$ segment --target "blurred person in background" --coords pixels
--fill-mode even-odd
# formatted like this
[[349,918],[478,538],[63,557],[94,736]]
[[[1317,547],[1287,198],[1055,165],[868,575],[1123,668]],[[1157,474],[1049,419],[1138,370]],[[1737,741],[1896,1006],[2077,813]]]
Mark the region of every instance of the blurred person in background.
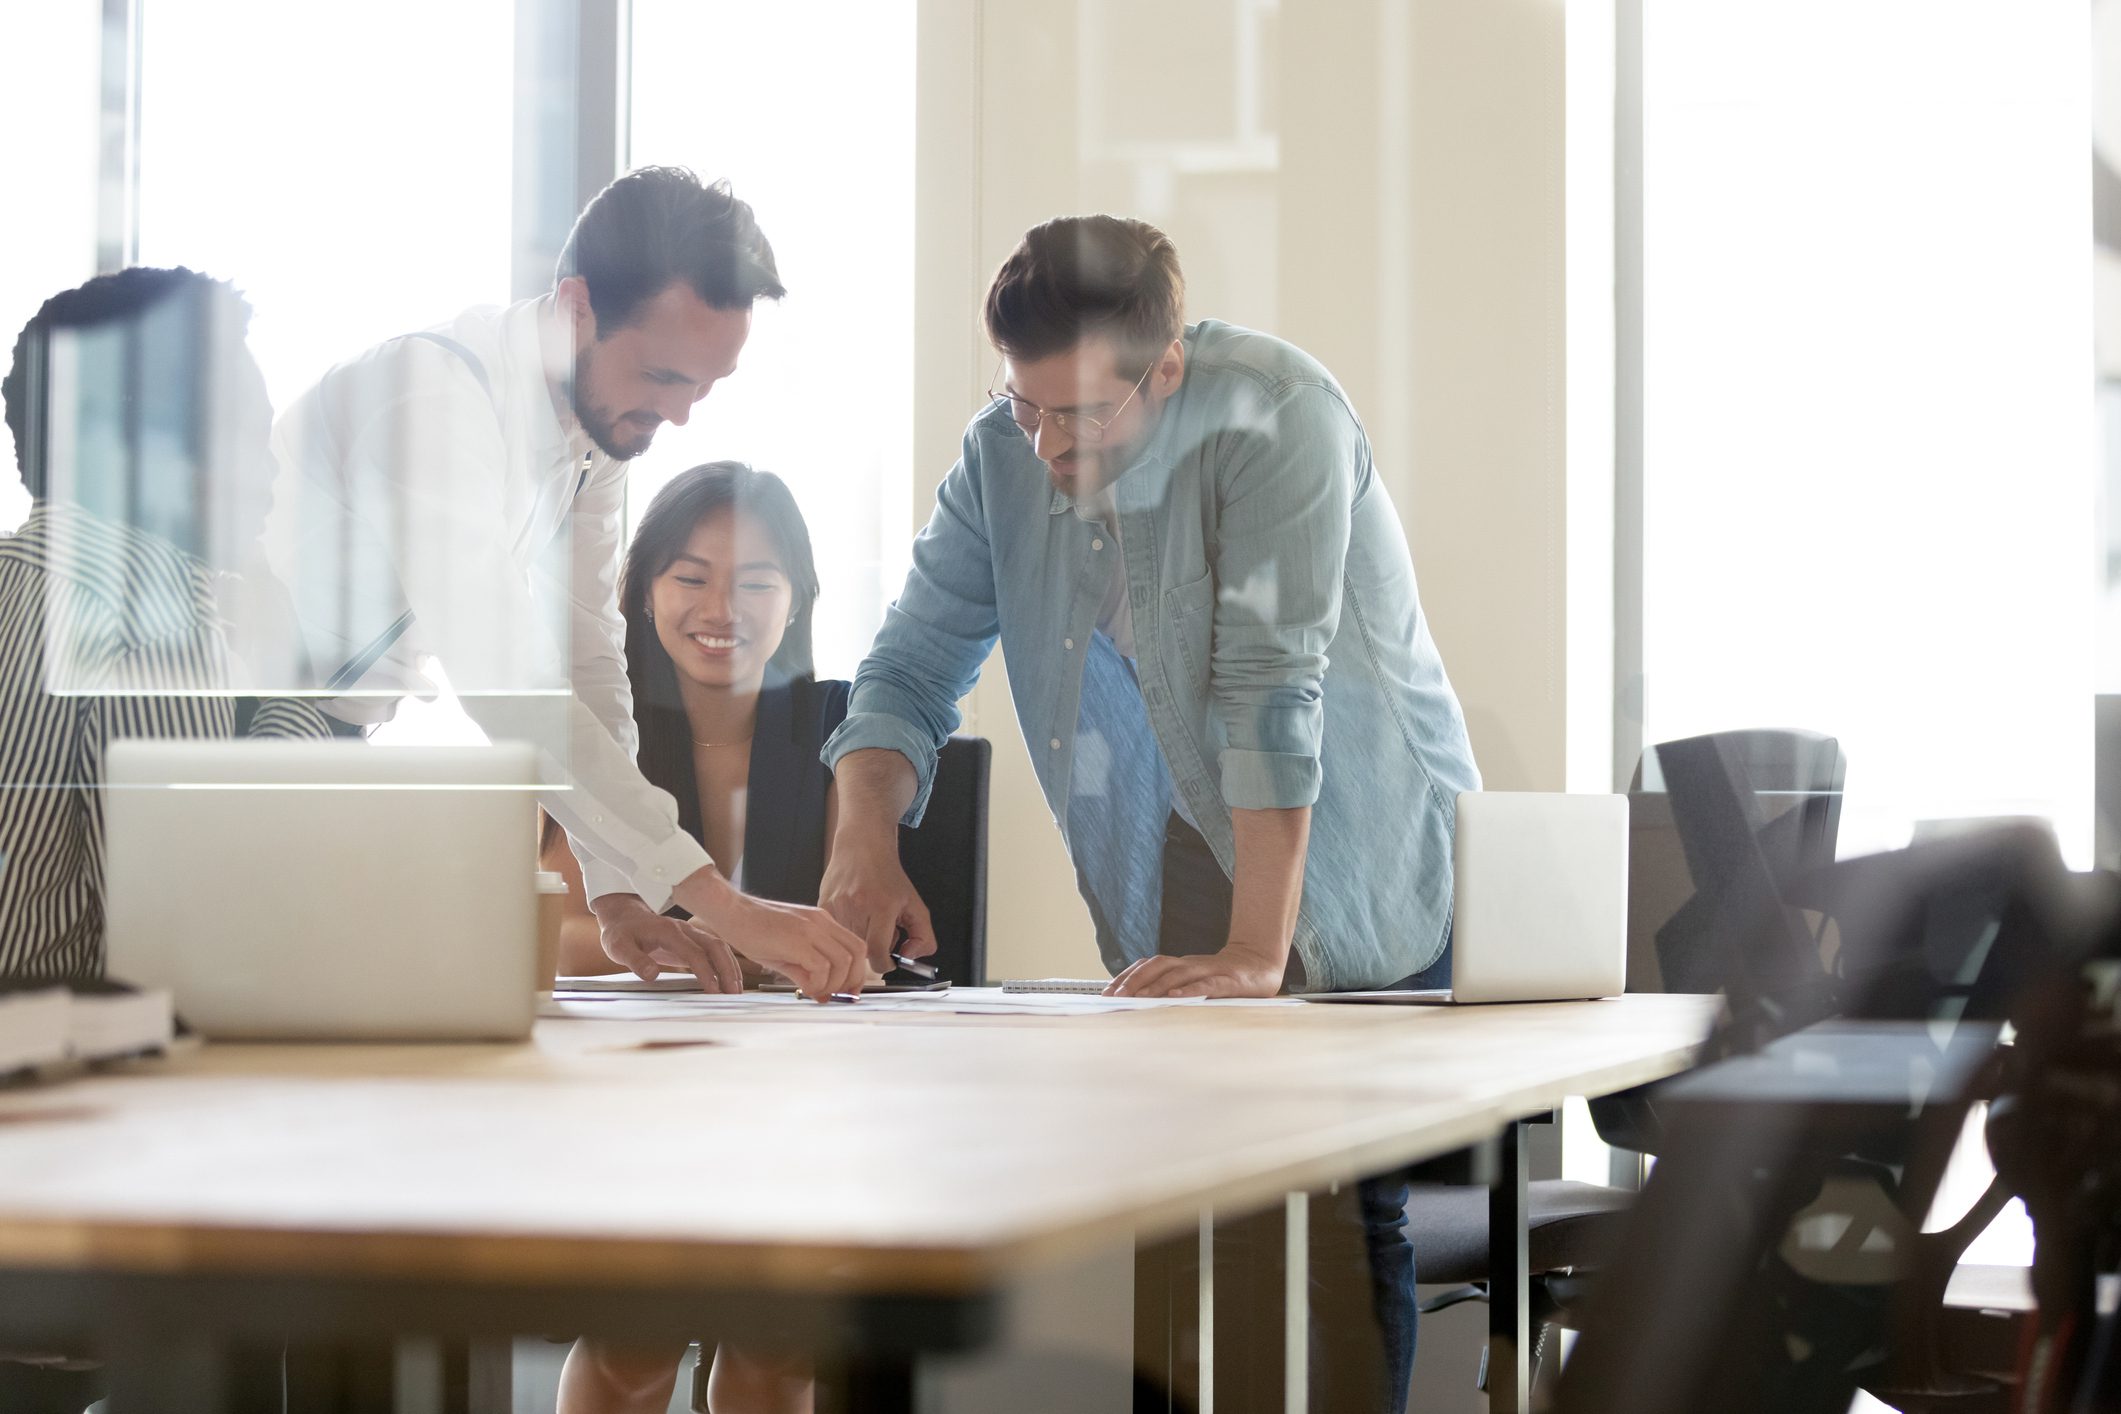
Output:
[[123,737],[325,736],[328,724],[307,701],[239,699],[249,676],[231,622],[259,628],[274,597],[256,552],[271,494],[270,406],[261,374],[245,343],[250,308],[232,286],[186,269],[128,268],[51,297],[19,333],[0,393],[31,510],[19,529],[0,541],[0,904],[0,979],[53,980],[99,976],[103,972],[100,779],[106,745]]

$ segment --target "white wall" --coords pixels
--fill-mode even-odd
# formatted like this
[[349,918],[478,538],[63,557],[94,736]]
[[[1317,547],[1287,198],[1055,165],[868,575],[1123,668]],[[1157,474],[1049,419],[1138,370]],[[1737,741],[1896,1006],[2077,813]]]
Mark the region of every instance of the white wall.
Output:
[[[1099,209],[1144,217],[1174,237],[1189,276],[1189,312],[1269,329],[1317,354],[1343,380],[1372,435],[1381,472],[1409,529],[1425,605],[1464,703],[1487,784],[1499,788],[1601,787],[1610,772],[1610,259],[1610,57],[1611,4],[1593,3],[1579,29],[1577,149],[1568,142],[1568,49],[1562,0],[1168,0],[1148,8],[1116,0],[1056,0],[1036,6],[979,0],[922,0],[916,279],[915,514],[923,522],[994,364],[977,325],[983,282],[1028,226],[1053,215]],[[997,741],[989,934],[995,975],[1093,975],[1098,965],[1087,917],[1032,775],[1001,675],[992,667],[968,704],[971,727]],[[1573,266],[1567,256],[1573,159],[1578,216],[1599,244]]]

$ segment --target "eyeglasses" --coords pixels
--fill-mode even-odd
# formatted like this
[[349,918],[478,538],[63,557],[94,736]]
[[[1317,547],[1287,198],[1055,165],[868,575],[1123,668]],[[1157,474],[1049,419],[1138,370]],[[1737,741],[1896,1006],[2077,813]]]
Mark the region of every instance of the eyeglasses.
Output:
[[1153,362],[1137,380],[1127,395],[1109,417],[1100,420],[1081,413],[1050,412],[1005,390],[997,390],[990,384],[989,397],[996,402],[1006,403],[1015,424],[1026,437],[1035,441],[1042,425],[1049,421],[1061,432],[1074,441],[1086,444],[1101,444],[1109,429],[1130,404],[1156,366]]

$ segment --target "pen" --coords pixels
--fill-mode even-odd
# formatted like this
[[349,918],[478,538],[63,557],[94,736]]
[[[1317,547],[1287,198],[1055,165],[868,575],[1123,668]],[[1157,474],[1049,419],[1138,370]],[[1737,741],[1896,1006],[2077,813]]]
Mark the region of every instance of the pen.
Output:
[[858,997],[854,994],[839,992],[834,992],[826,995],[822,1000],[827,1003],[835,1003],[852,1004],[858,1002]]
[[901,926],[895,929],[890,958],[896,967],[928,981],[936,981],[940,973],[934,965],[904,956],[899,950],[909,937],[907,930]]

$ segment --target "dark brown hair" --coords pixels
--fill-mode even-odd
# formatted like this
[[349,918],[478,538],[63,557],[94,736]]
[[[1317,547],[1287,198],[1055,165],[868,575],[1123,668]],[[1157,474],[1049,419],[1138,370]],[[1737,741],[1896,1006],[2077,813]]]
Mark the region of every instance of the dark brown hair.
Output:
[[747,203],[734,197],[726,180],[705,184],[687,168],[643,167],[620,176],[589,202],[576,222],[559,259],[559,276],[580,275],[585,281],[600,340],[626,328],[645,303],[681,279],[710,307],[722,310],[748,309],[757,299],[781,299],[785,293],[772,250]]
[[1125,375],[1143,373],[1183,330],[1184,280],[1174,245],[1161,231],[1142,221],[1105,215],[1056,218],[1031,229],[996,273],[986,298],[984,316],[987,334],[997,349],[1012,360],[1033,361],[1067,351],[1087,337],[1102,335],[1113,340]]

